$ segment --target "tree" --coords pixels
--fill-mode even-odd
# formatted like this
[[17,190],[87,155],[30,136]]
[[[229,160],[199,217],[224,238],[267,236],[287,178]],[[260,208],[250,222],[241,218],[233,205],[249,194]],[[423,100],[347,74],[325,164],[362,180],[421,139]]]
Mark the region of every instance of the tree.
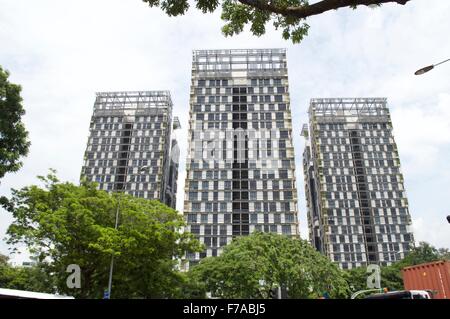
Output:
[[367,273],[367,267],[359,267],[350,269],[344,271],[345,275],[345,278],[348,284],[349,288],[352,293],[355,292],[368,289],[367,284],[367,279],[369,275],[369,273]]
[[37,264],[30,267],[14,267],[8,264],[9,257],[0,254],[0,287],[3,288],[14,289],[47,293],[55,293],[53,278],[47,274],[41,264]]
[[20,118],[25,114],[22,104],[22,99],[20,95],[21,87],[8,81],[9,73],[0,66],[0,180],[6,173],[18,171],[22,167],[21,157],[28,155],[30,143],[28,140],[28,134]]
[[[176,259],[189,251],[201,250],[200,244],[188,233],[179,231],[184,224],[183,218],[174,210],[155,200],[146,200],[122,194],[110,194],[96,188],[96,184],[84,181],[78,186],[67,182],[62,184],[52,172],[45,177],[38,178],[46,184],[43,188],[35,185],[12,191],[12,197],[4,207],[13,214],[13,222],[7,230],[8,243],[14,245],[23,242],[45,267],[47,273],[54,276],[58,292],[82,298],[101,298],[107,285],[111,256],[115,255],[115,262],[112,293],[113,298],[172,298],[181,288],[177,286],[184,283],[181,274],[174,270]],[[70,264],[77,264],[81,270],[81,289],[69,289],[65,281],[70,274],[65,271]],[[120,196],[120,221],[118,229],[113,228]]]
[[445,260],[450,260],[450,250],[447,248],[440,248],[438,251],[440,258],[440,259]]
[[272,290],[280,287],[286,290],[290,298],[317,298],[327,293],[334,298],[345,297],[348,291],[348,287],[344,278],[342,271],[327,258],[316,251],[305,241],[271,233],[256,232],[251,235],[234,239],[229,245],[225,247],[223,253],[218,257],[209,257],[204,259],[190,270],[190,275],[195,282],[203,283],[204,292],[211,292],[213,296],[224,298],[269,298]]
[[[410,252],[406,255],[404,259],[394,264],[399,268],[404,268],[404,267],[416,265],[429,262],[436,261],[442,259],[443,255],[441,255],[440,250],[437,249],[431,245],[425,242],[419,242],[419,245],[412,248]],[[442,252],[446,250],[441,250]]]
[[[290,39],[295,43],[301,42],[308,32],[309,26],[305,21],[306,18],[329,11],[347,7],[355,9],[358,5],[375,6],[390,2],[404,5],[411,0],[324,0],[311,4],[306,0],[221,0],[196,0],[196,7],[204,13],[213,12],[218,9],[221,3],[222,9],[221,17],[226,23],[222,29],[223,35],[228,36],[241,33],[245,26],[249,24],[253,35],[260,36],[264,34],[266,30],[266,24],[272,21],[274,28],[282,30],[282,36],[285,40]],[[168,16],[176,16],[185,14],[189,8],[189,0],[142,0],[152,7],[160,7]]]
[[0,288],[9,288],[9,284],[10,282],[14,277],[11,268],[12,268],[8,263],[9,259],[7,256],[0,254]]

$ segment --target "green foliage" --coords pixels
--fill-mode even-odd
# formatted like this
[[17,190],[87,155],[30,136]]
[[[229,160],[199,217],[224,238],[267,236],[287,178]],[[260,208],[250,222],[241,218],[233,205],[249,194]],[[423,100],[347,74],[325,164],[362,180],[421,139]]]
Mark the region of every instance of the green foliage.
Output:
[[55,283],[52,277],[47,274],[42,264],[38,264],[30,267],[13,267],[8,264],[8,258],[5,256],[0,254],[0,288],[5,288],[47,293],[55,293]]
[[[246,25],[250,25],[250,30],[254,36],[260,36],[266,33],[266,25],[271,22],[275,28],[281,30],[283,39],[290,39],[294,43],[298,43],[302,41],[304,37],[308,35],[309,25],[304,21],[307,17],[343,7],[348,7],[354,9],[359,5],[368,5],[371,7],[379,7],[381,4],[376,1],[367,2],[362,0],[356,1],[324,1],[310,5],[308,0],[221,0],[195,0],[196,8],[200,10],[204,13],[211,13],[218,9],[220,4],[222,9],[221,18],[225,23],[222,29],[224,36],[231,36],[241,33]],[[152,7],[160,7],[168,16],[176,16],[185,14],[189,8],[189,0],[142,0]],[[402,3],[397,0],[384,0],[381,2],[394,2],[404,4],[410,0],[406,0]]]
[[[60,183],[52,171],[47,177],[39,177],[46,187],[33,186],[25,187],[20,190],[13,190],[13,194],[5,208],[12,213],[14,220],[7,232],[9,244],[25,243],[33,254],[36,254],[39,262],[45,262],[47,273],[54,274],[58,291],[66,294],[84,298],[101,298],[107,285],[111,255],[115,256],[112,298],[136,298],[173,297],[181,288],[177,286],[184,283],[182,276],[174,270],[177,258],[183,256],[186,251],[196,251],[201,249],[200,244],[188,233],[179,232],[184,223],[182,216],[172,209],[157,201],[141,199],[122,194],[112,194],[96,189],[96,184],[84,182],[79,186],[69,183]],[[81,289],[69,289],[66,284],[67,275],[66,269],[69,264],[78,264],[81,269]],[[119,228],[114,229],[117,206],[120,205]]]
[[20,96],[21,86],[8,82],[9,72],[0,67],[0,180],[6,173],[18,171],[22,167],[21,157],[28,155],[30,143],[28,140],[28,134],[22,122],[21,118],[25,113],[22,103],[22,97]]
[[[406,255],[404,259],[395,264],[400,268],[434,261],[444,259],[439,250],[429,244],[425,242],[420,242],[418,246],[412,248],[410,252]],[[440,251],[445,251],[444,249]]]
[[220,0],[198,0],[196,6],[199,9],[204,13],[211,13],[215,11],[219,5]]
[[183,272],[180,277],[181,282],[178,287],[176,294],[175,293],[176,298],[191,299],[206,299],[206,288],[203,282],[199,281],[197,277],[193,276],[192,272]]
[[343,271],[345,272],[345,278],[348,284],[349,288],[351,292],[354,292],[367,289],[367,278],[369,274],[367,272],[367,268],[365,267],[357,267],[359,268],[354,268],[347,270]]
[[[282,30],[282,35],[285,40],[290,39],[295,43],[299,43],[308,34],[309,25],[305,23],[303,19],[289,15],[277,13],[270,10],[261,9],[251,5],[242,3],[235,0],[196,0],[196,8],[200,10],[204,13],[210,13],[216,11],[221,3],[222,10],[221,18],[226,22],[222,29],[224,36],[231,36],[241,33],[246,25],[250,25],[250,30],[254,36],[260,36],[266,33],[266,24],[272,21],[275,28]],[[189,8],[189,0],[166,0],[162,1],[152,0],[142,0],[147,3],[152,7],[160,7],[168,16],[176,16],[185,14]],[[271,6],[277,11],[283,11],[289,7],[301,7],[309,4],[307,0],[278,0],[276,1],[270,1]],[[265,3],[268,1],[260,1]]]
[[333,298],[347,297],[348,287],[343,276],[343,272],[327,258],[316,251],[305,241],[274,234],[256,232],[249,236],[235,238],[232,243],[225,247],[223,253],[218,257],[211,257],[203,259],[200,263],[192,268],[189,275],[194,281],[198,283],[197,288],[206,292],[210,292],[215,296],[223,298],[269,298],[271,290],[278,287],[286,288],[290,298],[316,298],[322,296],[326,292]]
[[440,258],[440,259],[445,260],[450,260],[450,250],[446,248],[440,248],[438,251]]

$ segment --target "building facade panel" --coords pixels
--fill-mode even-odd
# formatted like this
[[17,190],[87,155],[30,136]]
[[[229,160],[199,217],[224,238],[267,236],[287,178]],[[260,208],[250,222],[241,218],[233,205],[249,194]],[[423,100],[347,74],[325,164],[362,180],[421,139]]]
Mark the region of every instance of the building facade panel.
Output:
[[[157,199],[175,208],[174,189],[170,189],[171,196],[167,196],[168,182],[171,173],[176,174],[175,168],[170,171],[171,161],[172,104],[169,91],[141,91],[139,92],[107,92],[97,93],[90,125],[89,136],[82,169],[81,177],[98,183],[100,189],[108,191],[124,191],[134,196],[150,199]],[[171,186],[176,187],[176,183]],[[175,140],[172,144],[176,144]]]
[[326,254],[343,268],[351,268],[374,263],[387,265],[403,258],[414,243],[406,193],[400,168],[400,160],[392,130],[392,124],[385,97],[361,99],[312,99],[309,110],[310,124],[304,126],[302,133],[307,141],[303,156],[303,163],[308,214],[309,233],[312,244],[320,251]]
[[216,256],[236,236],[248,235],[254,231],[272,232],[298,237],[297,216],[297,200],[295,180],[295,168],[286,56],[285,49],[267,49],[265,50],[205,50],[193,52],[192,76],[190,106],[189,141],[184,212],[189,231],[197,236],[206,247],[206,251],[188,256],[191,264],[206,256]]

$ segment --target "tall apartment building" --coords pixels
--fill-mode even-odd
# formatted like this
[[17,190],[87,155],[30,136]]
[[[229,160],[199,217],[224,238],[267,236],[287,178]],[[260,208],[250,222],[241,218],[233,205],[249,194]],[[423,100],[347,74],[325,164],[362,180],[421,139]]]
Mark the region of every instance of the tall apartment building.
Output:
[[414,243],[410,227],[411,222],[397,148],[392,131],[392,124],[386,98],[337,98],[333,99],[311,99],[309,111],[309,127],[305,124],[301,133],[307,140],[303,155],[303,159],[310,239],[315,247],[345,269],[371,264],[388,265],[404,257]]
[[286,56],[285,50],[281,49],[253,50],[202,50],[193,52],[192,76],[190,101],[189,142],[185,191],[184,215],[188,224],[187,230],[196,235],[206,247],[205,252],[187,255],[191,265],[206,256],[215,256],[221,253],[223,246],[229,243],[235,236],[248,235],[254,231],[271,232],[293,236],[298,236],[297,203],[295,168]]
[[90,125],[90,130],[81,177],[99,183],[99,188],[108,191],[124,191],[134,196],[149,199],[156,199],[174,208],[176,203],[176,182],[178,166],[178,159],[172,156],[171,147],[176,145],[176,141],[171,139],[172,127],[172,103],[170,93],[166,91],[140,91],[138,92],[107,92],[97,93]]

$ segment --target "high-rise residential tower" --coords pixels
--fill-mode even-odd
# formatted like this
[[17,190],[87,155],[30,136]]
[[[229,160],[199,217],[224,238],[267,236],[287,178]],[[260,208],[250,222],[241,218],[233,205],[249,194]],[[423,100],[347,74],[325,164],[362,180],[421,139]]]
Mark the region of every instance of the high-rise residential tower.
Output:
[[303,159],[310,239],[315,247],[345,269],[371,264],[387,265],[403,258],[413,245],[413,236],[410,228],[411,222],[397,148],[392,131],[392,124],[386,98],[336,98],[332,99],[311,99],[309,111],[309,127],[305,124],[301,133],[306,139],[306,145],[303,155]]
[[149,199],[156,199],[174,208],[176,203],[176,182],[178,166],[178,155],[172,156],[171,145],[176,149],[176,141],[171,139],[172,127],[172,103],[170,93],[166,91],[140,91],[138,92],[107,92],[97,93],[90,125],[90,130],[81,177],[99,183],[99,188],[108,191],[124,191],[134,196]]
[[187,255],[191,265],[206,256],[216,256],[235,236],[248,235],[254,231],[271,232],[293,236],[298,236],[297,203],[295,168],[286,56],[285,49],[256,49],[254,50],[202,50],[193,52],[192,77],[190,102],[189,143],[185,189],[184,215],[188,224],[187,230],[196,235],[206,247],[205,252]]

